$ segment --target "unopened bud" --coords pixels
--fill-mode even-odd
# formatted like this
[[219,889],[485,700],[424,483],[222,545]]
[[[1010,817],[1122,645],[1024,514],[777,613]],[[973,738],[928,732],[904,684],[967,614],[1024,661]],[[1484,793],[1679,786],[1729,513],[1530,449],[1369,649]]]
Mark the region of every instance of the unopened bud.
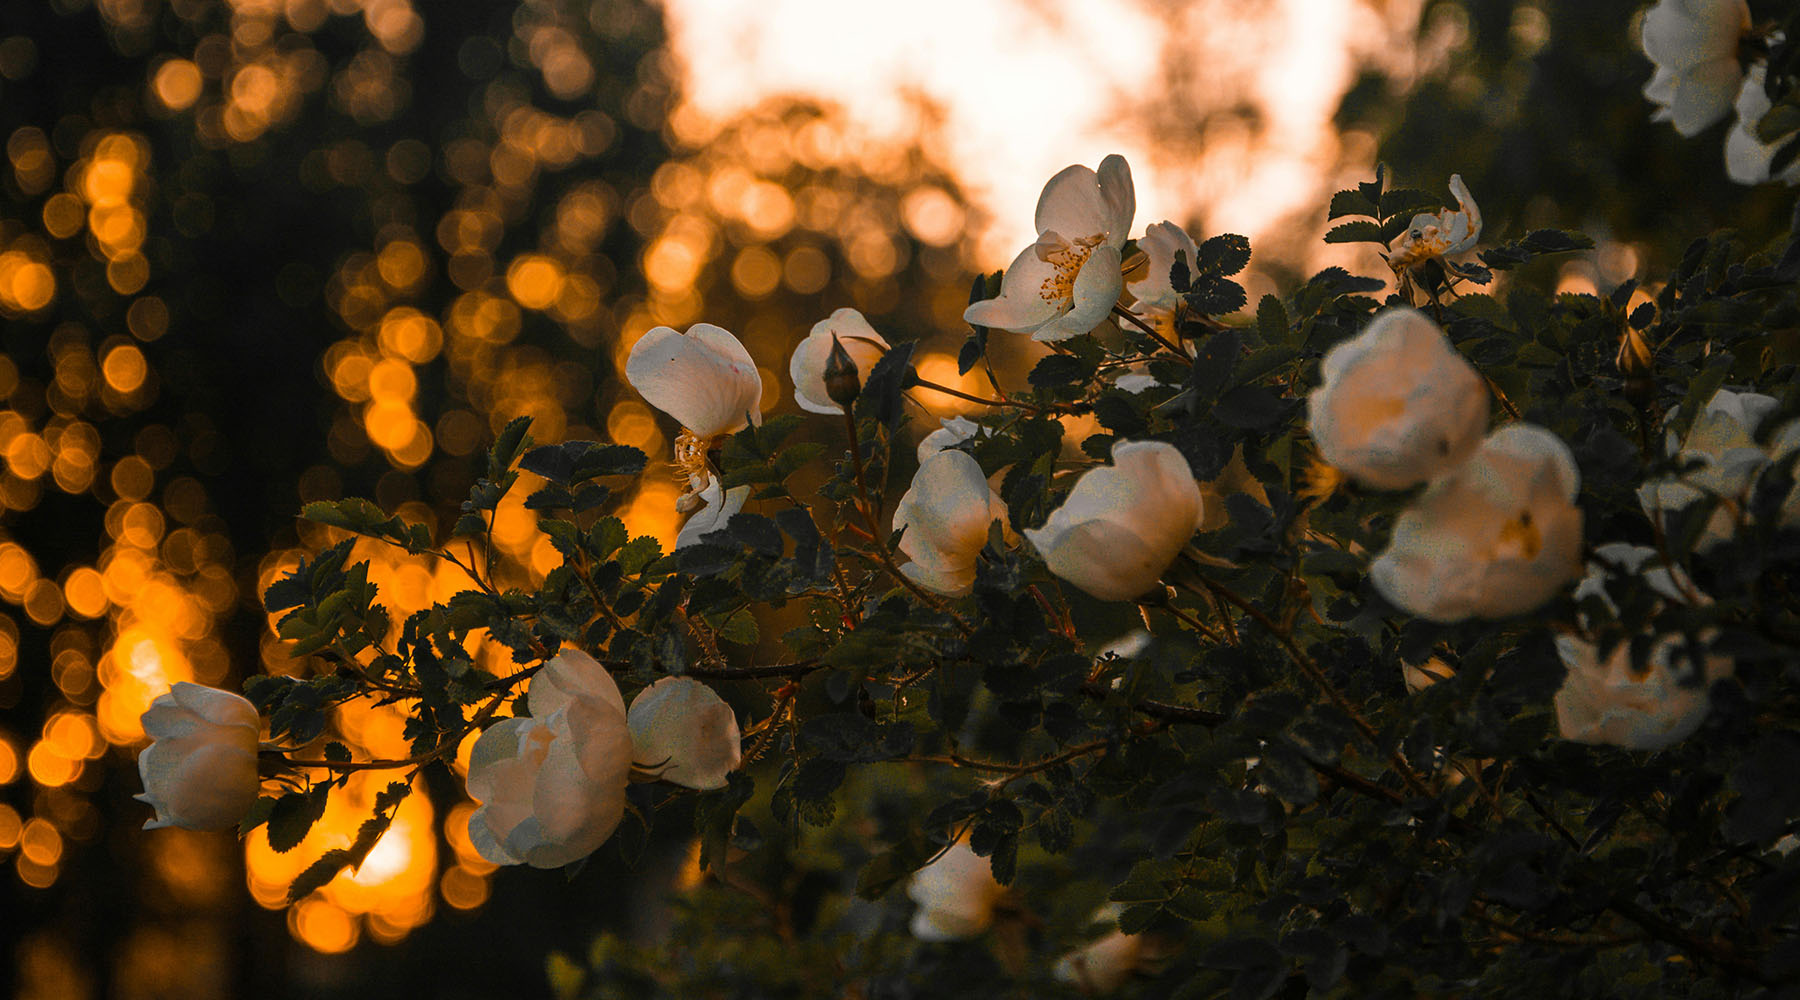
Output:
[[1626,399],[1640,407],[1647,405],[1654,398],[1655,386],[1653,376],[1653,353],[1639,330],[1628,325],[1624,329],[1615,361],[1623,377],[1623,388]]
[[1627,376],[1639,376],[1648,374],[1652,371],[1653,354],[1641,331],[1627,325],[1622,335],[1616,358],[1616,363],[1621,373]]
[[832,337],[832,344],[823,373],[823,380],[828,398],[848,411],[861,392],[861,380],[855,363],[835,332]]

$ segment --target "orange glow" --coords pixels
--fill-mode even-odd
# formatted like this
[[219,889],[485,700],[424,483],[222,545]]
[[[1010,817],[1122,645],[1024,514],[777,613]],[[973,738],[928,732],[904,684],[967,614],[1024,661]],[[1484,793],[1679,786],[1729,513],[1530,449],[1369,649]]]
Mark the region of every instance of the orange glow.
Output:
[[379,344],[384,353],[404,359],[414,364],[424,364],[437,356],[442,346],[442,330],[435,321],[416,310],[408,307],[396,307],[382,319],[378,335]]
[[377,258],[377,268],[382,280],[394,289],[402,291],[410,289],[425,276],[427,261],[419,244],[405,240],[397,240],[384,246]]
[[50,269],[42,262],[17,249],[0,253],[0,306],[14,311],[35,312],[48,306],[55,296],[56,282]]
[[[433,810],[420,782],[415,783],[414,793],[400,805],[393,822],[356,873],[342,872],[330,883],[289,910],[288,925],[296,939],[323,953],[342,951],[354,945],[365,930],[378,941],[393,942],[431,918],[437,877],[436,839],[433,830]],[[374,795],[398,775],[363,772],[353,775],[345,789],[334,791],[323,817],[297,848],[280,855],[269,848],[265,829],[254,831],[244,844],[249,890],[258,903],[268,909],[282,909],[288,883],[325,851],[346,846],[372,808]]]
[[39,741],[33,745],[27,756],[27,769],[36,783],[45,787],[56,787],[69,783],[79,776],[83,765],[81,760],[73,760],[59,753],[56,747],[46,741]]
[[133,345],[126,344],[116,347],[107,353],[101,365],[103,376],[110,387],[121,393],[130,393],[142,386],[148,374],[148,365],[142,352]]
[[23,822],[18,813],[9,805],[0,803],[0,851],[9,851],[16,848],[22,835]]
[[550,258],[535,254],[525,254],[514,260],[507,270],[506,280],[508,291],[518,303],[533,310],[545,310],[556,302],[562,291],[565,275],[559,264]]
[[378,403],[399,404],[409,403],[413,399],[417,389],[417,380],[411,366],[404,361],[393,359],[388,359],[380,362],[371,369],[368,380],[370,396]]
[[[11,741],[3,735],[0,735],[0,786],[8,785],[17,780],[21,772],[18,751]],[[5,817],[0,815],[0,850],[9,846],[4,835]],[[16,813],[12,819],[16,824]]]
[[196,64],[184,59],[171,59],[158,67],[152,79],[152,88],[158,99],[170,111],[184,110],[194,104],[201,94],[203,83],[201,72]]
[[86,211],[79,198],[71,194],[65,192],[56,194],[46,201],[42,214],[46,230],[52,235],[60,239],[67,239],[78,233],[85,221]]
[[103,577],[98,571],[90,567],[78,567],[70,571],[63,585],[64,600],[72,612],[84,618],[94,619],[104,614],[108,606]]
[[35,817],[25,822],[19,838],[19,849],[24,858],[39,866],[48,867],[56,865],[60,859],[63,851],[63,839],[53,824],[39,817]]

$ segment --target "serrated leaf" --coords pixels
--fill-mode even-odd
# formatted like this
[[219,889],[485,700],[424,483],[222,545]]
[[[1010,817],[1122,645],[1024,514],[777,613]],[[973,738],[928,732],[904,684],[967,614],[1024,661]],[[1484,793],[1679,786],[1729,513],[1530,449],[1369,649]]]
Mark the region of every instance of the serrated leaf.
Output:
[[1377,212],[1377,206],[1360,190],[1350,189],[1337,192],[1331,200],[1328,212],[1328,219],[1351,215],[1374,217]]
[[1388,241],[1384,239],[1381,227],[1375,222],[1358,220],[1339,224],[1328,231],[1324,238],[1325,243],[1344,243],[1363,242],[1376,243],[1385,246]]

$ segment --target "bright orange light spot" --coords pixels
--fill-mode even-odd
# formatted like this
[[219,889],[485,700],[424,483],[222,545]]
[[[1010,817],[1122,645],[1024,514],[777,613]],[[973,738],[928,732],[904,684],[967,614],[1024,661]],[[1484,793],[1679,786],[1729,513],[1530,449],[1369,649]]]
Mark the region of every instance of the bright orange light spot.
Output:
[[24,857],[38,865],[48,867],[57,864],[63,852],[63,838],[53,824],[40,817],[34,817],[24,824],[19,840],[19,849]]
[[421,247],[416,243],[406,240],[396,240],[383,247],[376,261],[378,271],[383,281],[396,290],[407,290],[421,280],[425,273],[427,262]]
[[440,883],[440,890],[443,897],[450,906],[459,910],[471,910],[483,905],[489,897],[490,889],[487,879],[468,868],[458,865],[446,870]]
[[71,760],[96,759],[104,753],[106,746],[93,716],[81,711],[61,711],[52,716],[46,723],[43,730],[45,740],[54,746],[57,752]]
[[436,357],[442,346],[442,330],[433,319],[409,307],[396,307],[384,317],[379,328],[378,339],[382,351],[415,364],[422,364]]
[[90,204],[97,206],[110,206],[123,205],[129,200],[135,185],[135,171],[132,163],[122,159],[102,156],[91,160],[82,177],[81,193]]
[[417,380],[412,368],[407,362],[396,359],[386,359],[375,365],[369,373],[369,394],[378,404],[407,404],[413,399],[417,388]]
[[0,804],[0,850],[12,850],[17,846],[21,836],[23,823],[21,817],[10,805]]
[[25,549],[15,543],[0,543],[0,594],[15,602],[21,602],[37,576],[36,563]]
[[64,607],[62,592],[52,580],[40,578],[33,582],[25,597],[23,607],[28,617],[36,624],[46,627],[53,625],[62,618]]
[[551,258],[535,254],[527,254],[516,258],[508,268],[506,279],[508,291],[521,305],[536,310],[544,310],[554,304],[561,293],[565,277],[562,267]]
[[359,936],[359,928],[349,914],[326,900],[314,899],[297,903],[288,915],[288,926],[292,935],[316,951],[325,954],[335,954],[347,951],[354,946]]
[[[36,783],[44,787],[56,787],[69,783],[79,776],[83,761],[76,759],[71,759],[59,753],[56,747],[47,741],[39,741],[33,745],[27,756],[27,769]],[[54,858],[39,863],[53,863]]]
[[177,111],[188,108],[198,100],[203,86],[203,78],[198,66],[193,62],[183,59],[172,59],[159,66],[152,79],[152,87],[160,103],[170,110]]
[[90,567],[78,567],[70,572],[63,586],[64,599],[72,613],[85,618],[94,619],[104,614],[109,604],[105,591],[104,580],[98,571]]
[[46,265],[21,251],[11,250],[0,254],[0,306],[27,312],[37,311],[49,305],[55,296],[56,284],[54,275]]
[[[21,773],[18,752],[10,740],[0,735],[0,786],[8,785],[17,780]],[[6,813],[0,813],[0,850],[7,849]],[[16,813],[11,817],[14,824],[18,823]]]
[[764,298],[774,291],[780,281],[782,272],[780,262],[769,250],[761,246],[747,247],[737,255],[732,264],[730,273],[733,284],[744,297],[754,300]]
[[141,350],[130,344],[123,344],[108,352],[101,363],[102,374],[109,386],[120,393],[130,393],[142,386],[148,374],[147,362]]

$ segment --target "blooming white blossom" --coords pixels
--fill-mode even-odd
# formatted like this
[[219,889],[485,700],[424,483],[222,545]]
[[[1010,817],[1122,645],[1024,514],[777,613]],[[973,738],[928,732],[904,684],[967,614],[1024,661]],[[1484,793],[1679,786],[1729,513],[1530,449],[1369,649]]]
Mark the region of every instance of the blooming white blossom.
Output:
[[1128,283],[1128,288],[1136,300],[1131,311],[1141,316],[1166,316],[1173,313],[1180,296],[1171,283],[1171,273],[1176,258],[1185,256],[1190,275],[1195,274],[1198,258],[1198,244],[1181,228],[1168,220],[1149,226],[1137,245],[1147,256],[1145,277]]
[[990,524],[998,520],[1010,536],[1010,525],[1005,505],[991,488],[974,458],[962,451],[946,450],[927,457],[920,465],[910,485],[896,506],[893,522],[895,530],[904,530],[898,548],[910,561],[900,571],[921,587],[949,597],[965,596],[973,589],[977,557],[988,540]]
[[1149,592],[1198,527],[1204,515],[1204,500],[1190,468],[1178,450],[1164,442],[1117,442],[1111,447],[1112,465],[1092,468],[1084,472],[1068,496],[1042,527],[1023,531],[1054,574],[1101,600],[1128,600]]
[[1459,174],[1450,177],[1449,188],[1458,203],[1458,208],[1415,215],[1407,229],[1400,234],[1390,246],[1389,264],[1397,271],[1421,265],[1430,259],[1463,252],[1474,246],[1481,234],[1482,222],[1480,211]]
[[632,700],[627,717],[634,753],[634,765],[662,780],[686,787],[704,790],[725,787],[728,775],[741,761],[741,732],[732,708],[707,685],[690,677],[664,677],[645,688]]
[[1369,573],[1377,590],[1395,606],[1427,620],[1449,623],[1472,617],[1502,619],[1536,608],[1579,575],[1583,516],[1575,504],[1580,476],[1568,448],[1556,435],[1537,425],[1514,423],[1491,433],[1463,465],[1433,482],[1398,518],[1388,548],[1376,558]]
[[989,859],[975,854],[964,839],[959,839],[935,860],[912,875],[907,893],[918,905],[910,924],[913,935],[928,942],[965,939],[979,935],[992,924],[997,905],[1007,890],[994,879]]
[[1088,333],[1108,316],[1124,288],[1120,257],[1135,211],[1135,195],[1128,163],[1116,154],[1103,159],[1097,172],[1081,164],[1069,166],[1050,179],[1040,196],[1034,216],[1038,239],[1018,255],[1004,274],[999,297],[968,305],[963,318],[974,325],[1032,334],[1034,340],[1053,342]]
[[1644,17],[1641,38],[1643,50],[1657,67],[1643,94],[1659,107],[1651,120],[1671,122],[1681,135],[1692,137],[1726,115],[1738,91],[1743,72],[1739,63],[1738,44],[1751,25],[1750,11],[1744,0],[1660,0]]
[[469,819],[469,838],[482,858],[496,864],[526,864],[540,868],[562,867],[586,856],[603,844],[622,819],[633,751],[623,698],[608,672],[586,652],[567,648],[551,658],[531,680],[527,698],[531,716],[505,719],[484,731],[472,748],[467,783],[470,796],[482,804]]
[[152,806],[157,814],[143,825],[146,830],[175,826],[198,830],[222,829],[238,823],[256,802],[259,788],[257,757],[261,724],[256,707],[240,695],[183,680],[155,699],[140,719],[144,731],[154,741],[137,756],[144,792],[134,797]]
[[1677,442],[1672,432],[1666,439],[1666,451],[1684,463],[1698,463],[1690,471],[1644,484],[1637,493],[1641,504],[1649,518],[1665,527],[1671,515],[1708,495],[1720,497],[1695,548],[1705,552],[1732,537],[1743,513],[1747,495],[1769,458],[1769,452],[1755,442],[1756,429],[1780,404],[1772,396],[1719,389],[1698,414],[1684,439]]
[[649,403],[668,414],[699,439],[707,440],[742,429],[749,422],[760,422],[761,378],[754,360],[734,335],[716,325],[697,323],[683,333],[662,325],[649,330],[634,344],[626,361],[626,379]]
[[[1747,72],[1734,104],[1738,119],[1726,136],[1725,151],[1727,174],[1735,182],[1746,185],[1756,185],[1770,180],[1772,161],[1781,144],[1763,142],[1757,134],[1757,126],[1773,106],[1765,91],[1765,67],[1758,63]],[[1800,183],[1800,162],[1789,164],[1777,178],[1790,185]]]
[[1380,489],[1400,489],[1424,482],[1462,463],[1479,445],[1488,421],[1488,393],[1484,379],[1454,348],[1436,324],[1417,310],[1396,307],[1379,314],[1362,333],[1333,347],[1321,362],[1322,384],[1308,397],[1308,427],[1324,460],[1368,486]]
[[[1654,638],[1641,671],[1634,665],[1630,642],[1620,642],[1601,660],[1599,644],[1584,635],[1567,634],[1556,637],[1556,648],[1568,672],[1554,702],[1560,736],[1572,741],[1615,745],[1636,750],[1659,750],[1685,739],[1699,727],[1710,708],[1709,683],[1732,674],[1733,663],[1727,656],[1701,656],[1702,668],[1686,650],[1683,635],[1665,635]],[[1607,566],[1641,577],[1651,589],[1672,603],[1708,602],[1679,571],[1659,564],[1661,556],[1652,548],[1615,543],[1598,547],[1598,560],[1575,590],[1575,597],[1597,596],[1617,612],[1605,589]],[[1695,637],[1704,642],[1712,635],[1710,630]]]
[[679,531],[673,548],[679,549],[698,542],[703,534],[724,528],[734,514],[740,512],[750,492],[748,484],[723,490],[719,478],[708,474],[707,485],[691,496],[698,500],[699,505]]
[[795,349],[790,359],[790,374],[794,385],[795,401],[804,410],[815,413],[842,414],[842,407],[831,400],[825,385],[824,374],[835,334],[854,363],[860,380],[866,382],[871,370],[889,348],[888,342],[871,326],[860,312],[851,308],[838,308],[826,319],[818,322]]
[[940,428],[929,433],[919,442],[916,452],[918,461],[922,463],[931,456],[945,450],[954,448],[959,443],[982,436],[985,432],[981,425],[965,417],[957,416],[943,419]]

